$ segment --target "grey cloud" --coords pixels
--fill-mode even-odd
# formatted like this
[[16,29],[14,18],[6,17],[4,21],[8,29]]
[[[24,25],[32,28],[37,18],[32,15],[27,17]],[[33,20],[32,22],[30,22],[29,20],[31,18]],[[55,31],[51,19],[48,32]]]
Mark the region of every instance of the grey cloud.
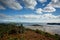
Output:
[[23,0],[25,4],[26,7],[31,9],[35,9],[34,8],[37,4],[36,0]]
[[[22,6],[21,5],[17,0],[0,0],[0,2],[1,2],[6,6],[9,8],[16,10],[20,10],[24,7]],[[23,4],[24,4],[26,8],[34,9],[37,4],[36,0],[23,0]]]
[[8,21],[14,21],[22,19],[29,21],[28,20],[34,21],[32,20],[36,21],[39,20],[37,21],[46,22],[60,22],[60,17],[59,19],[60,16],[56,16],[51,14],[47,14],[39,15],[10,15],[12,16],[8,15],[0,14],[0,22],[1,20]]
[[1,2],[8,7],[16,10],[19,10],[23,8],[20,4],[20,3],[17,2],[17,0],[0,0],[0,2]]
[[46,7],[42,9],[43,8],[39,8],[34,11],[38,14],[42,14],[44,12],[48,12],[49,13],[57,11],[56,10],[54,7],[50,6],[46,6]]
[[60,0],[53,0],[46,6],[51,6],[55,8],[60,8]]
[[4,6],[0,5],[0,9],[6,9]]
[[1,13],[0,16],[0,20],[8,20],[13,19],[13,16],[6,15]]
[[51,6],[46,6],[43,10],[43,12],[55,12],[57,10],[53,7]]

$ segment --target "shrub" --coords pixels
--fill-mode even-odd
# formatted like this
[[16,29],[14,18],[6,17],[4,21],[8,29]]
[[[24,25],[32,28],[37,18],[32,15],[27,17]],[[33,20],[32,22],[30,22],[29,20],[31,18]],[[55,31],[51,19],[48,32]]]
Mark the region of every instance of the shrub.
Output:
[[25,31],[25,29],[22,23],[20,27],[19,25],[19,28],[18,33],[24,33]]
[[3,33],[0,33],[0,38],[2,38],[4,36]]
[[35,32],[45,36],[48,37],[54,38],[54,35],[52,35],[46,32],[44,32],[40,30],[36,29]]
[[16,38],[10,38],[7,40],[19,40]]
[[12,29],[12,30],[9,31],[8,34],[17,34],[17,31]]
[[20,37],[20,40],[24,40],[23,36],[21,39]]
[[47,37],[49,37],[53,38],[55,36],[48,33],[46,31],[44,35]]
[[60,35],[56,34],[55,33],[55,38],[56,40],[60,40]]
[[41,32],[37,29],[36,28],[35,32],[41,34]]

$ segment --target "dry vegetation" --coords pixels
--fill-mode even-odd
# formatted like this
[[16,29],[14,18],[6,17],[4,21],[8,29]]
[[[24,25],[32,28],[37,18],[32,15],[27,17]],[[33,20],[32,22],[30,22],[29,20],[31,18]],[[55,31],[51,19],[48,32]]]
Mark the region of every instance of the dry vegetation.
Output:
[[24,28],[22,24],[20,25],[22,26],[17,26],[14,24],[0,24],[0,40],[60,40],[60,35],[56,34],[54,35],[48,34],[50,33],[44,32],[42,31],[37,29],[35,30]]

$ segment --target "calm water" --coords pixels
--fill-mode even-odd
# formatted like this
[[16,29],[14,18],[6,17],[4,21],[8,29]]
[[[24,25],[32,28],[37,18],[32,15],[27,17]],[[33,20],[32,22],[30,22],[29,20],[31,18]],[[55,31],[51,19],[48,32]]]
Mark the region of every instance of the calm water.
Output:
[[[60,25],[48,25],[45,23],[22,23],[25,28],[29,28],[34,30],[38,29],[49,33],[54,34],[60,34]],[[41,26],[33,26],[31,25],[36,25],[34,24],[43,25]],[[20,24],[19,23],[19,25],[20,25]]]
[[43,26],[30,26],[36,23],[33,23],[23,23],[23,25],[27,28],[33,29],[34,30],[38,29],[43,31],[48,32],[52,34],[60,34],[60,25],[48,25],[45,23],[37,23],[38,24]]

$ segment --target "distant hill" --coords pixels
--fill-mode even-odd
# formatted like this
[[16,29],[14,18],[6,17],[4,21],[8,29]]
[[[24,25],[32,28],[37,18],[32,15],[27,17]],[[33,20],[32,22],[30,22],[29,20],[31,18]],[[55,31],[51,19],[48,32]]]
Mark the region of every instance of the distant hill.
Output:
[[32,24],[34,25],[30,25],[33,26],[43,26],[38,24]]
[[46,23],[49,25],[60,25],[60,23]]

